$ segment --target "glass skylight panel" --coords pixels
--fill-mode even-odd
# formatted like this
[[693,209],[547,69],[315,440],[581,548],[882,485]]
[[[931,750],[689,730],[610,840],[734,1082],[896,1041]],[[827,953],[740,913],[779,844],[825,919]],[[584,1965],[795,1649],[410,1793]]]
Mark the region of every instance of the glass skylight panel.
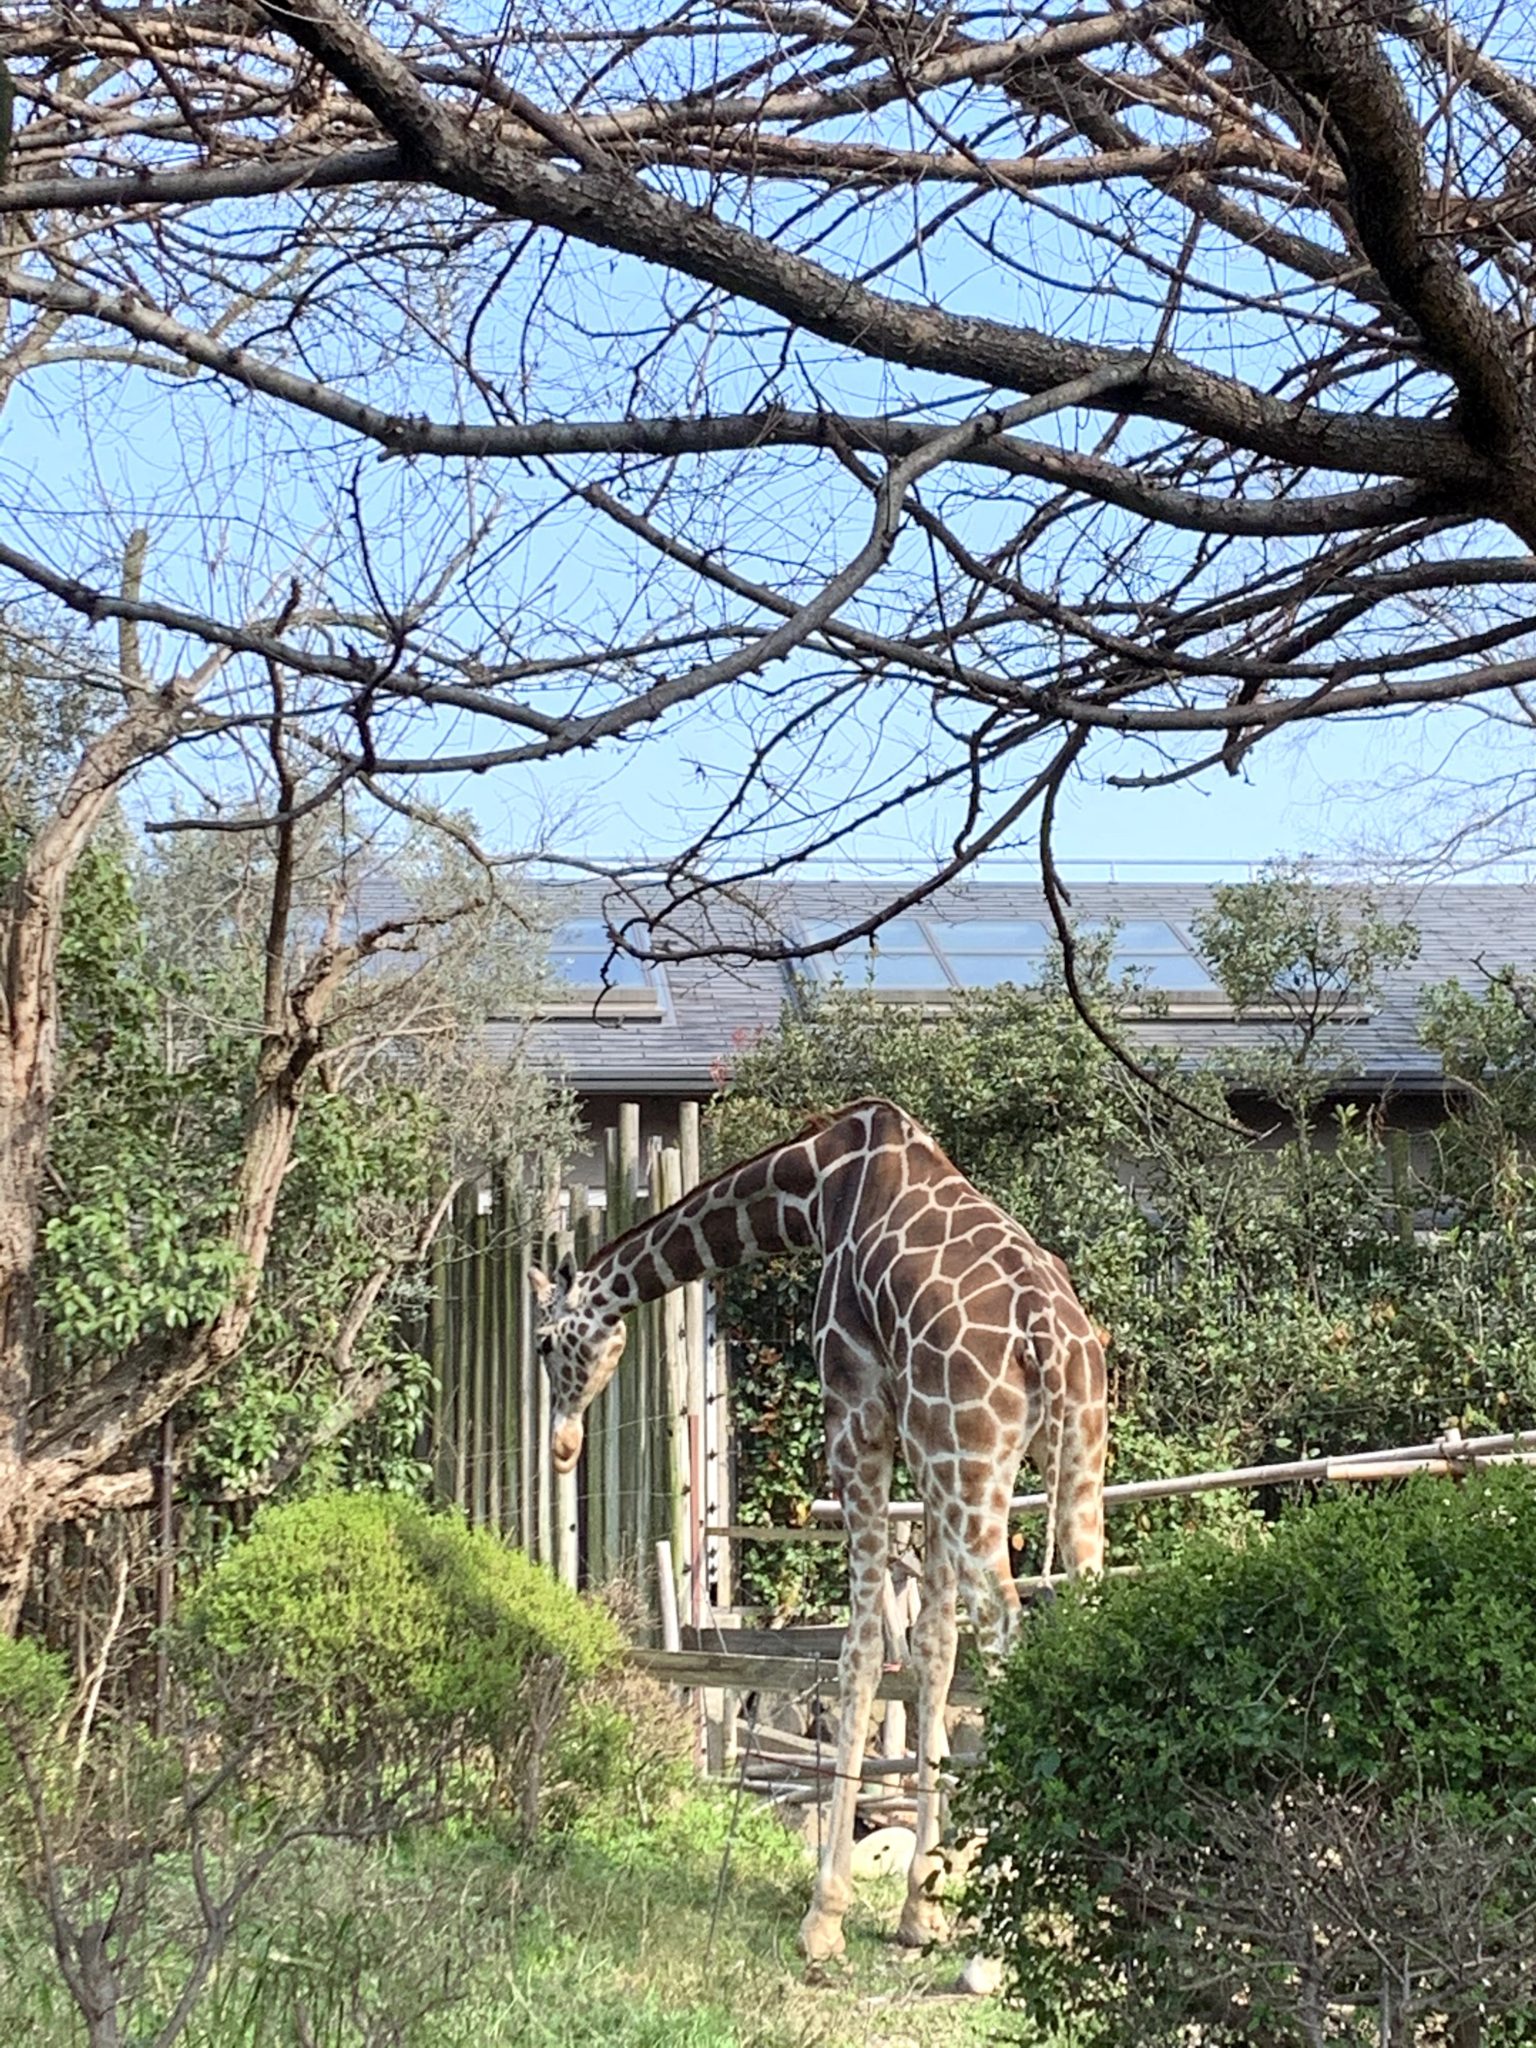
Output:
[[[810,958],[807,968],[824,979],[840,979],[850,987],[873,986],[888,993],[1038,983],[1056,952],[1055,930],[1041,918],[964,916],[895,918],[872,935]],[[1132,975],[1149,990],[1197,995],[1217,994],[1215,982],[1186,939],[1168,922],[1145,919],[1122,922],[1098,918],[1086,920],[1076,928],[1084,939],[1112,933],[1109,967],[1114,976]],[[841,922],[809,919],[803,928],[808,942],[835,936],[858,914],[850,911]]]
[[843,979],[851,988],[870,981],[876,988],[926,990],[950,988],[950,979],[943,966],[930,951],[908,952],[847,948],[833,955]]
[[1092,936],[1113,930],[1116,951],[1140,954],[1172,954],[1189,958],[1188,948],[1170,925],[1162,921],[1094,919],[1078,924],[1077,931],[1084,936]]
[[928,941],[921,923],[914,919],[895,918],[883,925],[862,943],[884,952],[927,952]]
[[621,952],[614,952],[604,926],[596,918],[566,921],[556,931],[549,957],[550,970],[561,983],[578,988],[612,987],[644,990],[649,987],[649,973],[642,963]]
[[[911,989],[924,991],[949,988],[951,979],[933,952],[919,920],[899,917],[882,926],[876,934],[817,955],[806,964],[824,979],[840,979],[849,987],[872,985],[883,990]],[[805,936],[811,942],[835,935],[857,916],[851,911],[843,921],[813,920],[805,923]]]
[[940,951],[951,956],[979,953],[1023,955],[1036,960],[1046,958],[1052,938],[1042,920],[977,918],[969,920],[947,919],[932,921],[930,930]]
[[1187,994],[1214,992],[1216,985],[1206,970],[1185,950],[1176,955],[1129,951],[1117,947],[1111,955],[1110,968],[1112,976],[1133,975],[1140,985],[1151,990]]
[[950,964],[958,983],[970,987],[992,987],[1009,983],[1023,985],[1039,979],[1044,965],[1044,955],[1015,952],[1001,954],[951,953]]
[[1076,928],[1082,938],[1112,933],[1109,972],[1116,977],[1132,974],[1147,988],[1168,993],[1215,994],[1218,986],[1195,952],[1172,926],[1163,921],[1094,919],[1085,921]]

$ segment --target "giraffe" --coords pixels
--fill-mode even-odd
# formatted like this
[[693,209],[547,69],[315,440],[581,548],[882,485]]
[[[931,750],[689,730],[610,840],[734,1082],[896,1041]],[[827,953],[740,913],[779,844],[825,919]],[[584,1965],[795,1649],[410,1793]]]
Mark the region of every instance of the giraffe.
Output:
[[933,1890],[940,1871],[941,1767],[948,1752],[945,1712],[957,1651],[957,1594],[964,1597],[986,1652],[1003,1654],[1020,1613],[1008,1546],[1008,1506],[1023,1455],[1040,1467],[1048,1498],[1045,1570],[1058,1550],[1070,1573],[1099,1570],[1103,1553],[1102,1485],[1107,1433],[1104,1354],[1099,1332],[1079,1304],[1064,1264],[968,1182],[927,1131],[894,1103],[860,1100],[718,1175],[601,1249],[582,1272],[567,1259],[554,1278],[534,1270],[541,1350],[552,1388],[552,1456],[557,1472],[571,1471],[581,1452],[584,1410],[613,1376],[625,1343],[624,1312],[685,1282],[790,1248],[817,1248],[824,1264],[813,1313],[831,1481],[843,1507],[849,1546],[850,1620],[839,1668],[838,1740],[827,1839],[798,1944],[812,1963],[841,1953],[860,1769],[883,1652],[882,1597],[887,1572],[892,1465],[899,1447],[919,1493],[925,1520],[923,1593],[909,1641],[917,1678],[917,1839],[897,1939],[922,1946],[946,1932]]

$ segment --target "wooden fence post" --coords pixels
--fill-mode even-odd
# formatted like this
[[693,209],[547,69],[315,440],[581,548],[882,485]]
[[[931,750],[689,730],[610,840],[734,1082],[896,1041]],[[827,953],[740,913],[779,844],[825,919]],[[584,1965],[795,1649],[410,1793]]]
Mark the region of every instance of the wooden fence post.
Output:
[[521,1379],[522,1325],[526,1316],[527,1282],[514,1233],[517,1203],[511,1171],[504,1166],[497,1175],[496,1273],[499,1300],[498,1359],[499,1407],[502,1435],[498,1453],[502,1477],[501,1533],[509,1539],[520,1534],[522,1494],[520,1450],[522,1436]]
[[469,1210],[465,1275],[467,1296],[466,1333],[470,1349],[470,1397],[468,1443],[470,1517],[475,1526],[484,1526],[489,1514],[488,1462],[491,1447],[489,1390],[491,1374],[489,1318],[487,1312],[490,1277],[488,1267],[488,1222],[479,1185],[473,1183],[466,1191]]
[[[705,1544],[707,1381],[705,1288],[702,1281],[691,1281],[682,1288],[686,1377],[685,1394],[687,1461],[685,1580],[689,1618],[694,1627],[702,1626],[707,1608]],[[685,1194],[700,1183],[701,1171],[699,1103],[691,1101],[679,1104],[679,1194]]]
[[[625,1102],[607,1144],[607,1201],[599,1211],[580,1189],[566,1193],[570,1214],[564,1219],[555,1162],[539,1161],[542,1208],[522,1222],[518,1168],[500,1164],[489,1171],[490,1208],[473,1187],[460,1192],[433,1252],[434,1290],[424,1337],[435,1375],[431,1453],[437,1490],[476,1522],[493,1525],[570,1583],[630,1570],[643,1598],[649,1594],[657,1538],[671,1541],[692,1617],[702,1611],[710,1444],[699,1423],[709,1407],[710,1359],[702,1288],[633,1311],[624,1366],[587,1414],[588,1446],[580,1477],[555,1475],[550,1455],[550,1395],[536,1343],[528,1273],[534,1261],[551,1270],[565,1252],[588,1264],[596,1247],[684,1192],[682,1147],[654,1159],[647,1188],[641,1170],[640,1105]],[[697,1175],[697,1111],[683,1120],[690,1180]]]
[[[554,1560],[554,1506],[552,1496],[553,1471],[550,1452],[551,1420],[551,1400],[548,1378],[535,1354],[532,1367],[536,1421],[534,1436],[534,1470],[537,1493],[535,1557],[542,1563],[552,1564]],[[546,1270],[555,1253],[551,1246],[546,1246]]]
[[[673,1557],[685,1570],[690,1556],[690,1530],[688,1508],[689,1451],[688,1376],[685,1314],[681,1290],[674,1289],[660,1299],[661,1350],[659,1381],[665,1395],[667,1417],[665,1475],[668,1537],[673,1547]],[[664,1147],[659,1155],[653,1181],[655,1209],[664,1208],[681,1197],[681,1155],[677,1147]]]
[[[712,1309],[706,1334],[707,1352],[705,1530],[734,1521],[733,1440],[729,1390],[727,1342],[719,1332]],[[732,1546],[728,1540],[706,1535],[706,1572],[717,1608],[732,1604],[735,1590]]]
[[518,1527],[520,1545],[529,1556],[536,1556],[537,1526],[535,1499],[539,1409],[537,1376],[542,1377],[536,1355],[532,1322],[528,1311],[531,1293],[530,1270],[533,1260],[526,1240],[518,1246],[514,1266],[518,1308],[516,1359],[519,1418],[518,1467],[519,1482]]
[[451,1374],[451,1320],[449,1296],[449,1253],[453,1224],[451,1208],[444,1219],[431,1248],[431,1285],[427,1321],[427,1352],[433,1380],[431,1443],[433,1479],[440,1496],[452,1498],[451,1406],[453,1390]]
[[466,1312],[467,1286],[467,1233],[465,1227],[465,1191],[461,1188],[455,1198],[451,1218],[450,1298],[452,1318],[452,1355],[455,1386],[452,1416],[453,1434],[453,1499],[462,1508],[468,1508],[468,1448],[472,1425],[469,1318]]

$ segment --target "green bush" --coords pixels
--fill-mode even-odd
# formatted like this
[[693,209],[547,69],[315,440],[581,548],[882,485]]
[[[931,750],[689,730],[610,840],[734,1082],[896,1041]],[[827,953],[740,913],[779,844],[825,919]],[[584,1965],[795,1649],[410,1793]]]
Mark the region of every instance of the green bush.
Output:
[[268,1510],[187,1602],[179,1622],[182,1659],[238,1738],[280,1723],[287,1741],[337,1777],[483,1755],[535,1782],[583,1690],[619,1666],[622,1638],[609,1614],[492,1536],[395,1494],[330,1494]]
[[[1536,1791],[1536,1484],[1526,1472],[1496,1472],[1459,1487],[1423,1480],[1381,1494],[1331,1498],[1231,1547],[1212,1537],[1192,1537],[1175,1560],[1142,1578],[1074,1588],[1029,1630],[990,1699],[986,1759],[970,1787],[964,1820],[986,1832],[978,1892],[988,1936],[1014,1963],[1021,1992],[1038,2013],[1059,2014],[1064,2002],[1135,2017],[1145,2035],[1147,1982],[1196,1941],[1200,1887],[1188,1878],[1216,1833],[1231,1847],[1233,1815],[1295,1837],[1298,1801],[1370,1812],[1378,1861],[1413,1837],[1456,1842],[1458,1856],[1497,1842],[1504,1877],[1517,1837],[1528,1883]],[[1325,1843],[1312,1861],[1340,1853]]]
[[63,1660],[32,1642],[0,1636],[0,1830],[15,1817],[17,1801],[26,1799],[21,1763],[47,1751],[51,1732],[61,1715],[69,1694],[69,1676]]
[[[1340,1022],[1403,960],[1417,941],[1371,905],[1285,869],[1255,883],[1217,888],[1196,936],[1244,1029],[1226,1039],[1223,1058],[1196,1066],[1158,1039],[1157,996],[1108,979],[1109,939],[1094,939],[1086,962],[1095,1008],[1173,1093],[1209,1113],[1197,1117],[1137,1081],[1086,1028],[1053,970],[1035,986],[962,991],[937,1014],[893,1004],[876,988],[807,985],[773,1032],[739,1047],[708,1123],[713,1154],[722,1164],[792,1134],[808,1116],[867,1093],[887,1095],[920,1118],[974,1183],[1065,1260],[1086,1309],[1111,1330],[1112,1480],[1121,1481],[1433,1439],[1451,1422],[1469,1436],[1536,1424],[1536,993],[1529,976],[1498,972],[1476,992],[1445,986],[1425,1001],[1420,1036],[1446,1066],[1448,1119],[1433,1133],[1410,1134],[1393,1104],[1363,1108]],[[825,1489],[820,1395],[809,1331],[816,1262],[786,1257],[725,1276],[721,1325],[733,1348],[739,1521],[793,1525]],[[843,1599],[837,1558],[802,1545],[743,1546],[742,1596],[791,1614]],[[1241,1505],[1198,1497],[1110,1521],[1116,1563],[1190,1529],[1279,1510],[1275,1492]]]

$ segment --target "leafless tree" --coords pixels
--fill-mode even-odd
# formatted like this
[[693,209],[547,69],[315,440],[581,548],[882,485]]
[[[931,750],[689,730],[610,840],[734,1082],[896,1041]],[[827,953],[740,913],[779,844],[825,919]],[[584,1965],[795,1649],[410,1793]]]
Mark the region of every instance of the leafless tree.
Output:
[[[456,1809],[444,1790],[457,1757],[446,1743],[424,1757],[396,1758],[394,1771],[339,1769],[328,1779],[296,1767],[293,1710],[269,1673],[262,1698],[248,1687],[239,1705],[246,1723],[237,1742],[210,1697],[197,1709],[183,1696],[170,1738],[150,1749],[129,1725],[75,1744],[67,1722],[38,1726],[8,1707],[0,1712],[0,1750],[12,1794],[0,1812],[0,1844],[11,1880],[52,1956],[90,2048],[120,2048],[130,2040],[170,2048],[186,2036],[248,1927],[281,1878],[286,1891],[303,1890],[308,1857],[352,1853]],[[403,2027],[455,2002],[454,1973],[400,1956],[375,1989],[353,1980],[340,1956],[336,1975],[365,2039],[398,2038]],[[360,1861],[349,1874],[365,1892],[379,1885],[379,1873]]]
[[1299,1783],[1268,1803],[1199,1802],[1200,1845],[1152,1847],[1122,1873],[1123,1894],[1154,1919],[1167,1943],[1168,1971],[1148,1973],[1136,1986],[1172,2025],[1196,2017],[1240,2037],[1286,2035],[1318,2048],[1349,2035],[1349,2016],[1369,2012],[1382,2047],[1439,2037],[1473,2048],[1487,2022],[1529,2014],[1536,1991],[1528,1884],[1529,1835],[1522,1820],[1478,1826],[1429,1802],[1393,1813],[1363,1788],[1346,1797]]
[[[1514,698],[1536,675],[1528,595],[1536,570],[1536,442],[1532,318],[1536,88],[1510,0],[1106,0],[1008,11],[766,0],[483,16],[414,0],[203,0],[168,6],[24,0],[0,28],[7,138],[0,153],[1,280],[13,310],[0,394],[36,447],[41,407],[71,459],[11,482],[0,591],[14,621],[57,642],[70,618],[104,670],[88,745],[0,913],[7,1014],[0,1075],[0,1186],[35,1187],[46,1143],[52,951],[67,868],[123,778],[147,758],[211,762],[266,717],[265,676],[280,671],[304,771],[386,797],[435,772],[525,771],[652,736],[698,791],[679,840],[616,878],[671,899],[776,874],[895,807],[944,824],[928,872],[877,915],[1032,831],[1060,914],[1049,836],[1059,793],[1076,776],[1141,786],[1243,768],[1261,740],[1304,723]],[[0,1413],[18,1412],[30,1204],[0,1208]],[[306,1031],[286,997],[265,1070],[278,1094]],[[687,950],[681,930],[647,940],[619,902],[613,917],[631,943]],[[0,1502],[18,1452],[0,1444]]]
[[[93,621],[128,615],[206,647],[285,654],[347,701],[358,730],[332,742],[338,773],[517,766],[651,730],[737,734],[714,811],[661,863],[669,880],[775,867],[830,844],[862,813],[947,794],[946,874],[1014,837],[1069,773],[1143,783],[1240,766],[1264,736],[1299,722],[1506,696],[1533,676],[1527,605],[1536,512],[1531,312],[1536,86],[1524,74],[1519,9],[1375,0],[1180,0],[1015,13],[752,3],[479,20],[447,6],[220,5],[22,10],[0,44],[16,88],[4,278],[18,317],[12,379],[79,369],[82,406],[157,374],[222,388],[236,417],[279,418],[326,475],[336,576],[378,585],[368,530],[383,508],[350,467],[370,447],[434,478],[496,475],[521,505],[499,542],[391,646],[322,646],[284,615],[237,620],[211,599],[133,598],[46,548],[0,551],[0,569]],[[575,581],[549,567],[555,540],[581,562]]]

